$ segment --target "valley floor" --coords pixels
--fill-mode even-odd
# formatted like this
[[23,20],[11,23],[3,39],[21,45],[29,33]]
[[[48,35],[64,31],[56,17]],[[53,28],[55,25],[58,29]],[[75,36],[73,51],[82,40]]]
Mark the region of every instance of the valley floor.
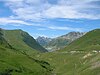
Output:
[[57,51],[53,52],[41,53],[32,54],[34,53],[27,55],[29,54],[26,52],[22,53],[18,51],[2,47],[0,47],[0,75],[100,75],[100,51],[94,51],[96,50],[86,52],[84,51],[67,51],[63,52]]
[[48,62],[54,67],[54,71],[55,75],[100,75],[100,51],[83,52],[81,51],[72,51],[68,52],[51,52],[37,55],[36,58],[39,59],[43,59]]

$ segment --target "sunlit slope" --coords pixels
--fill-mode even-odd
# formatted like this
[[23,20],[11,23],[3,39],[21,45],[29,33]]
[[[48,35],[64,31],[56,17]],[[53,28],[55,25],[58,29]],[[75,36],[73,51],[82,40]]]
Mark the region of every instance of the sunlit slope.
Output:
[[62,50],[60,51],[69,51],[74,50],[74,51],[78,50],[87,51],[91,51],[95,50],[99,51],[100,49],[100,29],[96,29],[94,30],[89,32],[82,37],[74,41],[65,48]]
[[49,63],[44,61],[33,59],[35,58],[31,57],[28,55],[24,53],[22,53],[18,51],[2,47],[1,45],[0,48],[0,75],[51,75],[52,69]]
[[0,30],[0,45],[6,47],[10,48],[11,47],[7,41],[5,39],[3,35],[3,32],[1,28]]
[[43,52],[44,52],[48,51],[46,50],[40,45],[36,42],[34,38],[29,35],[28,33],[21,30],[3,30],[4,37],[9,44],[14,48],[20,50],[35,50]]
[[46,53],[39,56],[41,57],[37,59],[43,59],[48,62],[54,67],[54,71],[56,75],[100,75],[100,53],[94,53],[90,52],[84,53],[67,53],[57,52],[54,52],[50,53]]
[[[26,36],[22,37],[23,36],[19,35],[19,30],[9,31],[1,30],[0,33],[0,75],[51,75],[53,70],[53,69],[49,63],[41,59],[42,60],[38,60],[34,57],[32,57],[38,54],[38,53],[34,51],[36,49],[30,48],[25,44],[27,43],[23,43],[22,38],[26,38],[24,37]],[[27,50],[29,50],[27,51],[31,53],[27,53],[26,49]],[[21,32],[22,34],[22,31]],[[27,36],[27,33],[26,34]],[[21,45],[18,45],[19,44]]]

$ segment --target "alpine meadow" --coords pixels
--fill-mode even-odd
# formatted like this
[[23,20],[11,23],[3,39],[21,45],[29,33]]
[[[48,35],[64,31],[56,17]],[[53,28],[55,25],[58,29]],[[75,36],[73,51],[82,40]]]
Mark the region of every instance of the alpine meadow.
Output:
[[100,75],[100,0],[0,0],[0,75]]

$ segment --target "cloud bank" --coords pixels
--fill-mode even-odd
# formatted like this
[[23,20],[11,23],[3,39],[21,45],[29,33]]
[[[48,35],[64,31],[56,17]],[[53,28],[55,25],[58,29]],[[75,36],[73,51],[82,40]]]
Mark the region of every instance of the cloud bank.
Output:
[[14,18],[26,20],[31,20],[31,21],[44,19],[55,18],[62,18],[77,19],[83,18],[86,19],[100,19],[100,4],[99,6],[100,0],[6,0],[4,1],[6,6],[7,6],[11,9],[14,14],[15,15],[12,15]]

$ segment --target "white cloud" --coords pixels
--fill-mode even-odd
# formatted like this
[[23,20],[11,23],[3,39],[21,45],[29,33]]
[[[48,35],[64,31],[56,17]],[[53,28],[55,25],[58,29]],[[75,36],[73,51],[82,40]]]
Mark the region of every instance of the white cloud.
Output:
[[0,25],[13,24],[14,25],[18,24],[27,25],[33,25],[26,22],[20,20],[16,20],[8,18],[0,18]]
[[36,30],[42,30],[43,31],[48,29],[45,28],[39,28]]
[[69,27],[65,26],[67,27],[59,26],[48,26],[49,29],[54,30],[65,30],[78,31],[82,31],[82,28],[75,28]]
[[74,8],[70,6],[54,6],[49,9],[45,11],[45,16],[48,18],[63,18],[76,19],[82,18],[91,19],[99,19],[100,17],[100,15],[96,15],[92,14],[84,13],[79,12],[79,10]]
[[35,20],[33,21],[42,20],[40,19],[45,20],[41,18],[45,18],[43,16],[42,10],[43,11],[50,7],[50,4],[45,0],[35,0],[37,1],[33,0],[27,0],[23,1],[25,0],[18,1],[14,1],[12,0],[8,1],[10,0],[6,1],[6,6],[8,6],[12,11],[15,15],[12,16],[18,19],[27,20],[33,20],[31,21]]
[[[95,14],[91,12],[88,11],[95,9],[100,9],[100,7],[95,5],[93,5],[90,3],[94,1],[94,0],[57,0],[57,3],[53,4],[49,3],[49,1],[47,0],[15,0],[17,1],[11,0],[7,0],[5,1],[7,6],[11,9],[16,16],[13,16],[18,19],[29,20],[35,21],[36,20],[40,20],[46,18],[66,18],[77,19],[81,18],[92,19],[100,19],[100,12],[99,14]],[[86,13],[85,10],[88,10]],[[95,1],[99,1],[100,0],[96,0]],[[95,11],[93,12],[97,12],[99,11]]]
[[[75,28],[69,27],[65,26],[67,27],[60,26],[50,25],[46,26],[48,25],[35,24],[27,22],[21,20],[17,20],[9,18],[0,18],[0,25],[6,25],[10,24],[14,26],[28,25],[34,26],[38,27],[37,30],[50,30],[48,29],[53,30],[65,30],[78,31],[82,31],[82,28]],[[42,27],[42,28],[41,29],[41,27]]]

